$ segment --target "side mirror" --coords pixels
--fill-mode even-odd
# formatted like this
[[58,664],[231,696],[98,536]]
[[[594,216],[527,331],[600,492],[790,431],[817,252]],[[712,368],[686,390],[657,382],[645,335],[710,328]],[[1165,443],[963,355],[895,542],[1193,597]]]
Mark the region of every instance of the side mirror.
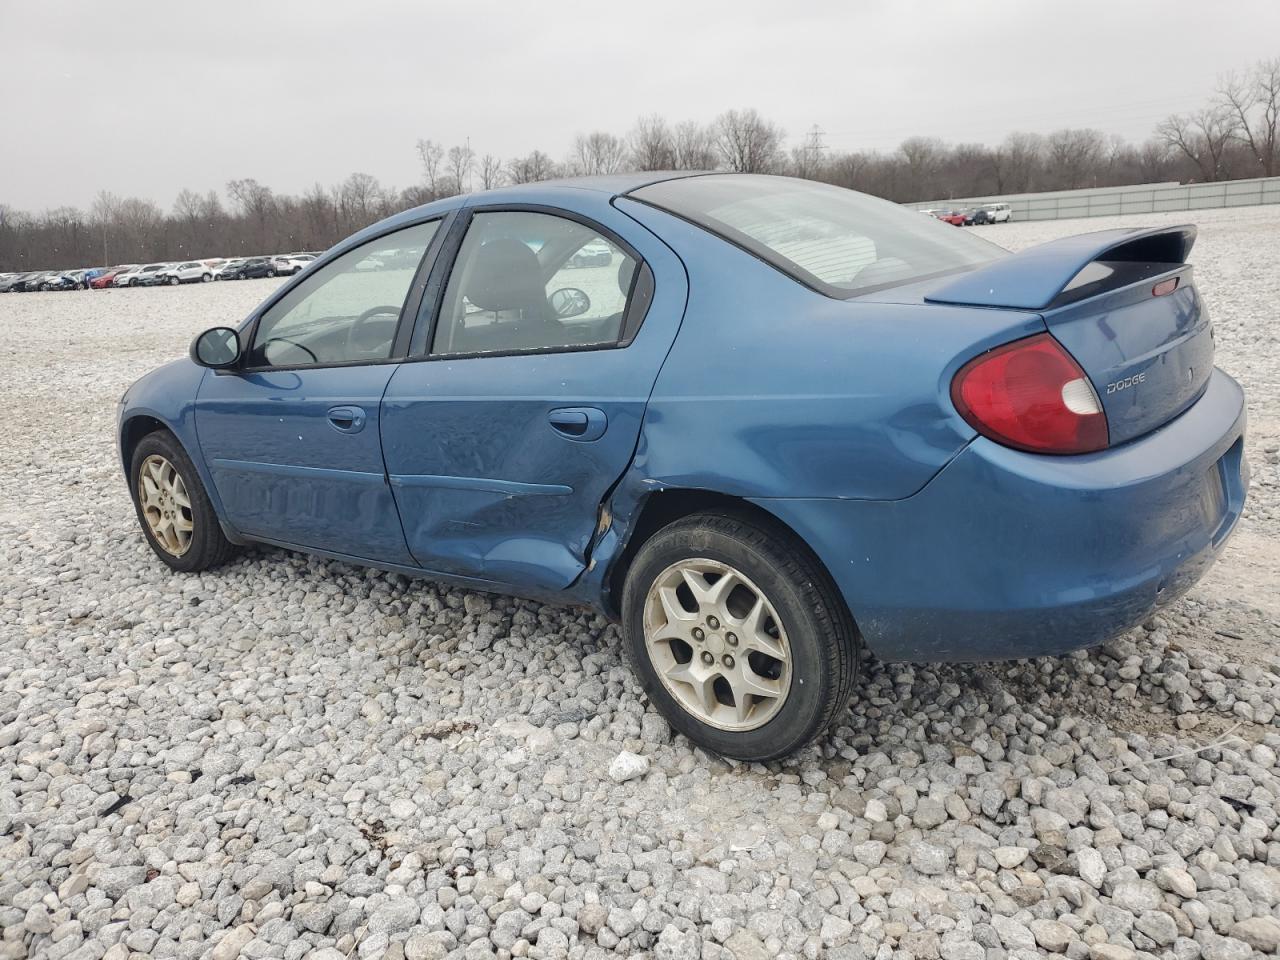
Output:
[[214,369],[223,369],[234,365],[240,358],[241,348],[237,331],[229,327],[215,327],[200,334],[193,342],[190,349],[190,358],[198,365]]
[[549,302],[557,317],[565,319],[582,315],[589,311],[591,303],[590,299],[586,292],[578,288],[567,287],[556,290],[550,295]]

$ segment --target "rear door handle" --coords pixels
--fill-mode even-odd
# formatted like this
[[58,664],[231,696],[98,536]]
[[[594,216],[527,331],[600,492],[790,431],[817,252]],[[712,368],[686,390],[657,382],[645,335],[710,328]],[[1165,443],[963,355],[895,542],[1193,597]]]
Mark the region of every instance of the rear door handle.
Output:
[[331,425],[340,432],[347,433],[358,433],[364,428],[367,418],[365,410],[359,406],[349,405],[342,405],[328,408],[327,417]]
[[548,422],[557,433],[571,440],[583,442],[596,440],[603,435],[607,428],[608,422],[606,414],[602,410],[592,407],[566,407],[551,410],[548,414]]

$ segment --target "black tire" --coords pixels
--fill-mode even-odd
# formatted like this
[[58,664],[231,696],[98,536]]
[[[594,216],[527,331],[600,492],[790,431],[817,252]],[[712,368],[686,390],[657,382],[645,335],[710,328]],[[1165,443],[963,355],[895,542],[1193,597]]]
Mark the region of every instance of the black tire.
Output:
[[211,275],[207,273],[202,275],[201,280],[203,282],[210,282],[212,279]]
[[274,268],[268,268],[265,275],[269,278],[273,278],[276,276],[276,272]]
[[[174,436],[164,429],[143,436],[133,453],[130,465],[130,489],[137,517],[145,538],[155,554],[170,568],[179,572],[195,572],[213,568],[227,561],[235,553],[235,547],[224,536],[213,508],[194,465]],[[190,502],[190,517],[193,527],[190,544],[181,556],[176,556],[163,547],[152,532],[144,514],[139,495],[140,472],[145,461],[152,455],[158,455],[169,461],[180,475]]]
[[179,285],[180,280],[177,276],[173,276],[169,278],[168,283],[171,285]]
[[[703,513],[684,518],[656,532],[640,549],[627,573],[622,600],[623,645],[627,658],[651,701],[676,729],[698,745],[719,754],[743,760],[764,761],[790,755],[826,731],[846,709],[858,671],[859,641],[855,624],[832,580],[806,546],[780,525],[764,519],[721,513]],[[697,558],[729,565],[751,580],[774,607],[788,637],[791,661],[791,680],[788,694],[774,716],[754,730],[732,731],[718,728],[689,712],[665,687],[650,656],[644,634],[644,607],[650,587],[674,563]]]

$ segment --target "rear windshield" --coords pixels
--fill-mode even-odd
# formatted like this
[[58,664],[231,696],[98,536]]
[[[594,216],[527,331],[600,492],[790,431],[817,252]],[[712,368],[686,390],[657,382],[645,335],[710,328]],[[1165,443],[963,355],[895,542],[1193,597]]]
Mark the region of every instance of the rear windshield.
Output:
[[639,188],[629,196],[688,219],[745,249],[815,290],[833,297],[845,298],[876,289],[968,269],[1005,255],[1005,250],[969,233],[884,200],[826,184],[788,178],[750,175],[707,175],[666,181]]

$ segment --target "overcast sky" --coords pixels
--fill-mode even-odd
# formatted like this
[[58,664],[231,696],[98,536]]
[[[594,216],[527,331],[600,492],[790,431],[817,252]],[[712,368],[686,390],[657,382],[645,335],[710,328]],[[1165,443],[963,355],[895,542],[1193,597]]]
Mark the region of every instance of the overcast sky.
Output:
[[1014,128],[1045,132],[1063,126],[1090,126],[1142,140],[1165,114],[1196,107],[1208,98],[1218,73],[1280,54],[1280,0],[842,0],[738,0],[497,2],[493,0],[232,0],[228,2],[5,0],[0,7],[0,101],[7,107],[0,139],[0,203],[31,210],[63,204],[87,206],[100,189],[153,199],[167,209],[180,188],[219,189],[231,178],[253,177],[284,193],[337,182],[353,171],[368,172],[389,185],[404,186],[420,178],[414,143],[422,136],[506,157],[537,148],[563,159],[575,133],[604,128],[622,135],[642,113],[706,121],[728,107],[754,106],[797,139],[816,123],[833,149],[890,148],[915,133],[993,144]]

